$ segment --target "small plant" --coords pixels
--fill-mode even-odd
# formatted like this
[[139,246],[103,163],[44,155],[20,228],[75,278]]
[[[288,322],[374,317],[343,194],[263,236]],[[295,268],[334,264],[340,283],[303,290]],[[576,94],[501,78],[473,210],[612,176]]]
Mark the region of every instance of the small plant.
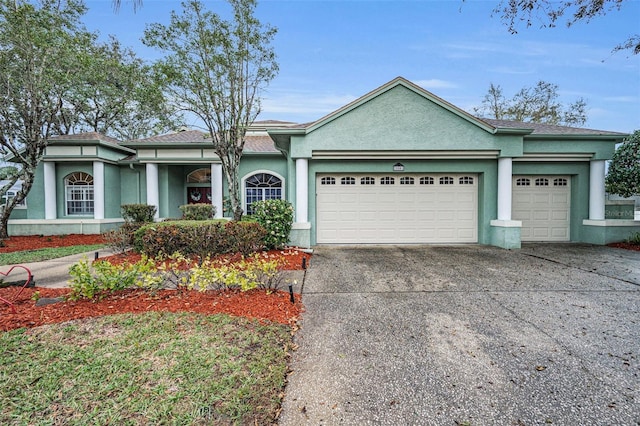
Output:
[[265,245],[269,248],[282,249],[289,241],[289,236],[293,222],[293,207],[287,200],[265,200],[254,202],[252,206],[254,213],[252,217],[266,229],[267,233],[264,239]]
[[633,234],[628,238],[627,238],[626,242],[633,245],[640,245],[640,232],[637,232]]
[[123,253],[127,251],[132,245],[132,233],[127,227],[127,222],[121,228],[109,230],[103,233],[102,236],[108,247],[112,249],[116,253]]
[[38,302],[39,299],[40,301],[41,296],[39,291],[35,291],[32,295],[30,299],[34,301],[34,302]]
[[216,208],[211,204],[187,204],[179,207],[179,208],[183,215],[183,219],[188,220],[195,220],[199,221],[213,219],[216,213]]
[[148,283],[149,286],[157,280],[162,278],[157,278],[155,262],[144,255],[142,259],[134,264],[127,263],[115,265],[105,261],[94,262],[92,266],[86,257],[79,262],[71,266],[69,273],[71,277],[69,285],[72,291],[68,296],[70,300],[78,300],[82,298],[86,298],[91,299],[95,297],[101,297],[108,293],[133,287],[138,283]]
[[156,207],[152,205],[140,204],[126,204],[121,206],[121,210],[122,216],[125,222],[136,223],[149,223],[154,221],[154,217],[157,211]]

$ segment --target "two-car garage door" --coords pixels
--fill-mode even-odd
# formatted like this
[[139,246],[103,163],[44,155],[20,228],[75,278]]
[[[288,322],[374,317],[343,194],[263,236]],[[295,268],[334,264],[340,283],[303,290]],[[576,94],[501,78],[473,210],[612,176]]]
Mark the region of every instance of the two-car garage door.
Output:
[[477,175],[469,174],[323,174],[317,176],[316,186],[317,226],[317,243],[360,244],[443,243],[462,243],[477,242],[478,180]]

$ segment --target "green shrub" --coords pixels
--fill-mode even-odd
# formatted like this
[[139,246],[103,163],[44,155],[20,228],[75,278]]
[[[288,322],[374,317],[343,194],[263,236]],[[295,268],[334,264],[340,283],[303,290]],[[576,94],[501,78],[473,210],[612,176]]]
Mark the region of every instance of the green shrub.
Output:
[[289,236],[293,222],[293,207],[287,200],[265,200],[252,203],[254,213],[252,217],[265,228],[267,232],[264,241],[267,248],[283,248],[289,241]]
[[640,245],[640,232],[637,232],[633,234],[628,238],[627,238],[626,242],[630,244],[636,245]]
[[242,291],[246,291],[258,288],[276,290],[282,282],[282,276],[280,272],[280,265],[278,260],[269,260],[255,255],[235,263],[215,264],[208,258],[199,265],[195,265],[190,269],[188,277],[185,281],[188,288],[202,291],[220,289],[238,289]]
[[127,263],[115,265],[105,261],[100,261],[90,264],[86,257],[79,262],[71,266],[69,273],[71,277],[70,284],[71,292],[68,296],[70,300],[78,300],[82,298],[88,298],[101,297],[108,293],[133,287],[139,282],[144,283],[157,282],[163,278],[157,276],[155,264],[153,260],[143,256],[143,258],[134,264]]
[[213,219],[216,213],[216,208],[211,204],[187,204],[179,207],[179,208],[183,215],[183,219],[188,220],[197,220],[199,221]]
[[149,256],[154,257],[161,254],[170,255],[177,252],[187,256],[195,255],[203,259],[208,256],[226,253],[240,253],[247,255],[260,250],[264,247],[263,240],[266,231],[258,223],[233,222],[222,220],[212,220],[208,221],[178,221],[149,224],[144,226],[137,230],[134,237],[136,250]]
[[135,223],[148,223],[154,221],[154,217],[157,211],[156,207],[152,205],[140,204],[126,204],[121,206],[121,210],[122,216],[126,222]]

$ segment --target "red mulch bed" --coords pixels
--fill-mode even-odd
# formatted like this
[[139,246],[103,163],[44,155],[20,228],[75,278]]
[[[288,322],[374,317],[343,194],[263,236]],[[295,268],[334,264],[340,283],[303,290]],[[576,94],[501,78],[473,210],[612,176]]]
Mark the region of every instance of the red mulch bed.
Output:
[[4,240],[4,246],[0,248],[0,253],[6,253],[18,251],[33,250],[44,248],[65,247],[77,245],[84,245],[101,244],[105,243],[101,235],[94,235],[70,234],[69,235],[49,236],[38,235],[36,236],[13,236]]
[[[294,294],[295,303],[291,303],[289,293],[284,291],[268,292],[264,290],[255,290],[246,292],[234,291],[209,291],[205,292],[191,291],[161,290],[154,294],[139,290],[124,291],[109,295],[100,300],[65,301],[43,306],[35,306],[34,293],[38,292],[38,298],[51,298],[63,296],[69,293],[70,289],[27,288],[15,299],[20,288],[14,287],[0,288],[0,297],[13,301],[16,313],[6,304],[0,301],[0,332],[23,327],[32,327],[84,318],[122,313],[133,313],[150,311],[189,312],[208,314],[222,313],[260,320],[294,325],[303,309],[299,294]],[[83,244],[99,244],[104,242],[100,235],[68,235],[64,236],[46,236],[12,237],[6,240],[0,252],[6,252]],[[279,257],[283,263],[283,269],[294,270],[302,269],[303,258],[307,266],[311,255],[295,249],[274,250],[261,254],[266,257]],[[101,259],[115,263],[125,261],[134,262],[139,259],[139,255],[133,253],[125,256],[121,255]],[[8,267],[0,267],[1,272]]]
[[607,245],[610,247],[619,248],[623,249],[636,251],[640,251],[640,245],[623,242],[620,242],[616,243],[611,243]]

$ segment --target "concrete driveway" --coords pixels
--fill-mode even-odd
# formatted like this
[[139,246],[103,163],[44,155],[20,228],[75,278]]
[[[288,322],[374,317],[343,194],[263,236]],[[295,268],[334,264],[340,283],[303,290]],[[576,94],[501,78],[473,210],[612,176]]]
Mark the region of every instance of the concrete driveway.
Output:
[[294,354],[280,425],[490,425],[524,425],[545,424],[568,425],[640,425],[640,253],[602,247],[570,244],[539,244],[512,251],[480,246],[318,247],[304,281],[303,298],[306,309],[300,331],[296,337],[299,348]]

